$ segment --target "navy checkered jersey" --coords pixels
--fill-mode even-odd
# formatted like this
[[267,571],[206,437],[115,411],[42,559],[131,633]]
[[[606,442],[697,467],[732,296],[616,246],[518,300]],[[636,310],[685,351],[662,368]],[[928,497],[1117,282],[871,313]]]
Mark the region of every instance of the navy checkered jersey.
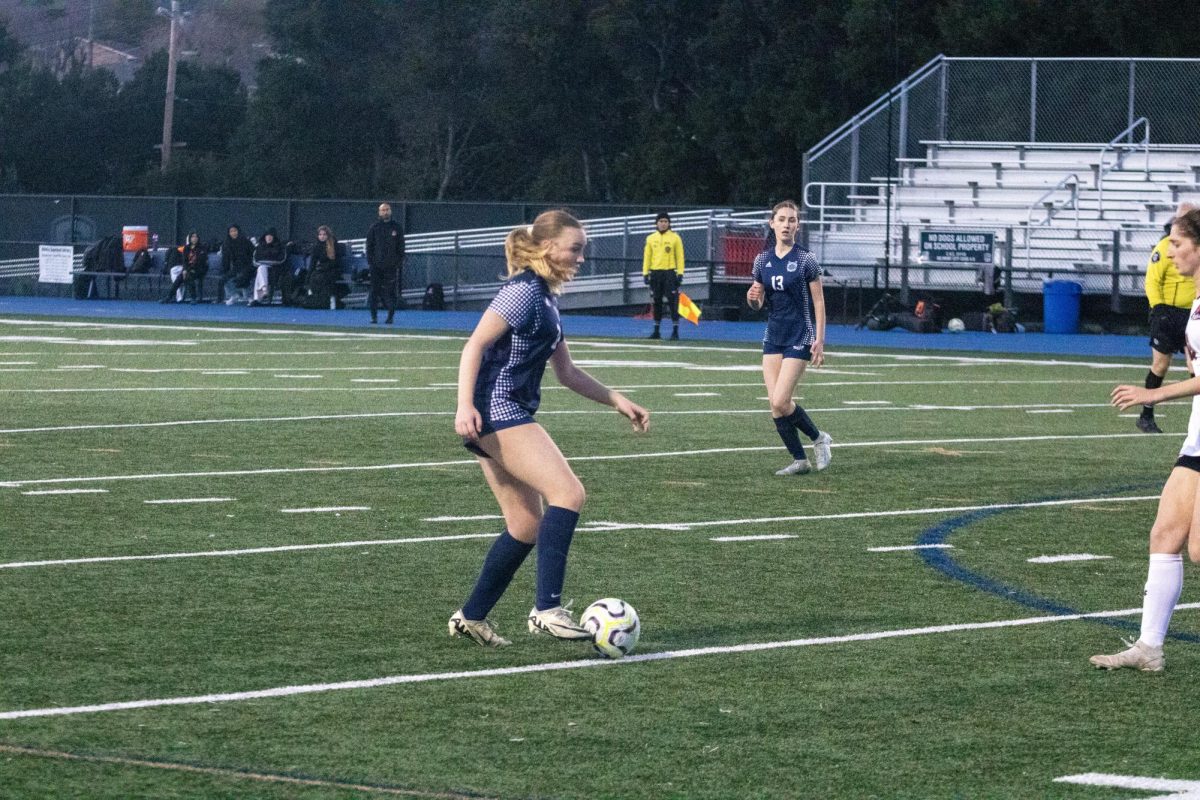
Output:
[[752,272],[753,280],[764,285],[765,301],[769,314],[763,341],[780,346],[811,346],[815,340],[814,314],[809,283],[820,278],[822,271],[811,252],[802,249],[797,245],[782,257],[775,256],[774,247],[759,254],[754,261]]
[[562,339],[561,324],[556,300],[543,279],[527,269],[513,277],[502,286],[489,308],[507,321],[511,328],[484,352],[476,385],[474,403],[491,422],[503,424],[534,414],[540,404],[540,385],[546,364]]

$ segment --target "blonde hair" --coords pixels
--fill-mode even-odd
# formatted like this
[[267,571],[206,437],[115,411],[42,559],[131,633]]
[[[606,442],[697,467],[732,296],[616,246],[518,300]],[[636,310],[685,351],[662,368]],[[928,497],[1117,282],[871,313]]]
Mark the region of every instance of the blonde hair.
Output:
[[326,232],[327,237],[325,242],[326,254],[329,259],[336,260],[336,239],[330,227],[326,225],[321,225],[318,229],[318,234],[322,231]]
[[552,292],[559,293],[563,284],[574,275],[574,264],[565,267],[553,263],[547,257],[550,242],[560,236],[564,230],[569,228],[583,230],[583,226],[575,217],[563,210],[555,209],[544,212],[537,217],[532,225],[518,227],[509,233],[505,241],[505,253],[507,264],[507,278],[511,278],[526,270],[530,270],[545,280]]

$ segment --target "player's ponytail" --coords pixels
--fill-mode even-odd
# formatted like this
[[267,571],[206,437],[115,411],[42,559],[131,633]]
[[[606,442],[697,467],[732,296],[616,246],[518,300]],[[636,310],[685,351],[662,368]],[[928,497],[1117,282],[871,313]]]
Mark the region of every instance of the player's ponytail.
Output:
[[543,278],[553,293],[560,293],[562,284],[574,276],[574,265],[567,267],[556,265],[546,257],[549,250],[549,243],[560,235],[565,228],[583,229],[582,224],[570,214],[565,211],[555,209],[541,213],[531,225],[514,228],[505,239],[505,253],[507,265],[507,277],[510,278],[528,269]]

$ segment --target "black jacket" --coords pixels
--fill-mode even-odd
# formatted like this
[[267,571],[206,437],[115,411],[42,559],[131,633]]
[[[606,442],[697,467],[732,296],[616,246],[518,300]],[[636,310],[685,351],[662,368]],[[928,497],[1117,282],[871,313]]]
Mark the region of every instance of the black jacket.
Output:
[[366,237],[366,253],[368,265],[371,269],[401,269],[405,251],[404,232],[395,220],[384,221],[380,220],[371,225]]
[[[284,262],[287,257],[285,245],[280,241],[275,233],[274,229],[270,229],[261,237],[257,246],[254,250],[253,261],[274,265]],[[274,238],[270,244],[265,241],[266,235],[270,235]]]
[[253,275],[254,268],[253,261],[254,248],[248,238],[240,234],[237,239],[227,236],[221,247],[221,258],[222,272],[226,278],[243,278],[247,275]]

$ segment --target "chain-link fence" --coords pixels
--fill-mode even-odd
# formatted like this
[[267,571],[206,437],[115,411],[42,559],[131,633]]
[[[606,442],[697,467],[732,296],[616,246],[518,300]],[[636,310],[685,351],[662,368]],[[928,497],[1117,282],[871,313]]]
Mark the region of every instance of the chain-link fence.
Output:
[[924,141],[977,141],[1034,143],[1107,142],[1144,117],[1152,122],[1155,144],[1200,144],[1200,114],[1183,111],[1200,107],[1200,59],[1097,59],[951,58],[939,55],[805,153],[805,185],[816,182],[863,182],[898,174],[898,159],[924,157]]

